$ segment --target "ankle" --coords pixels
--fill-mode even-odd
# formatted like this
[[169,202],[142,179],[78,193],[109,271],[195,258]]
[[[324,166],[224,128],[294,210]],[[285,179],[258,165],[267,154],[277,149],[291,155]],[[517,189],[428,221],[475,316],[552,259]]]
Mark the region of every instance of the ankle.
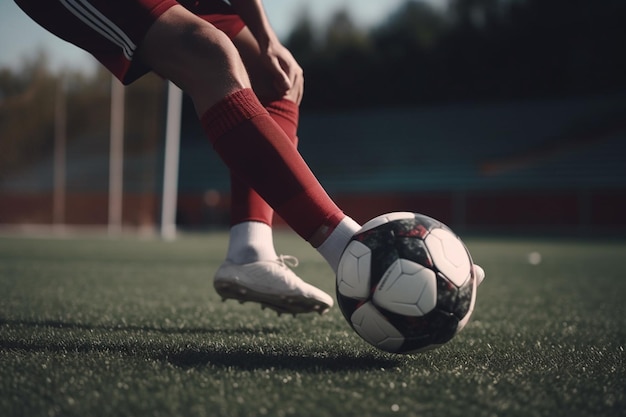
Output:
[[246,221],[235,225],[231,227],[229,237],[229,244],[226,259],[231,262],[237,264],[243,264],[260,261],[270,260],[274,260],[278,258],[274,248],[272,229],[268,224],[252,221]]
[[339,261],[345,248],[352,237],[361,227],[361,226],[348,216],[345,216],[327,236],[325,240],[316,248],[332,268],[335,273],[338,267]]

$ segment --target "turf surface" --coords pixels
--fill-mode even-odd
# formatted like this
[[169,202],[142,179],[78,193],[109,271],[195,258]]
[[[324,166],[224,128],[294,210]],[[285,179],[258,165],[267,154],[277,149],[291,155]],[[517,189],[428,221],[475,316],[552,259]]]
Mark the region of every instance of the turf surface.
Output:
[[[387,355],[365,344],[348,326],[336,307],[326,315],[278,316],[253,304],[221,303],[208,280],[225,254],[225,234],[213,234],[186,236],[172,243],[155,240],[86,238],[62,239],[0,237],[0,416],[362,416],[626,416],[626,278],[623,267],[626,250],[625,242],[493,239],[467,239],[475,260],[485,268],[488,277],[480,289],[475,313],[467,328],[448,344],[431,352],[410,356]],[[276,236],[278,250],[300,257],[301,265],[296,271],[307,280],[334,294],[333,275],[316,253],[291,233]],[[537,266],[528,262],[527,254],[537,251],[543,259]]]

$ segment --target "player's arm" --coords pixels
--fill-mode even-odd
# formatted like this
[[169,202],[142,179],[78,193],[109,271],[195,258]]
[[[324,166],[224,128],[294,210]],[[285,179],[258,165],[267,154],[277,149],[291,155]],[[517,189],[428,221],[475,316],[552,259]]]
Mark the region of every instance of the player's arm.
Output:
[[302,69],[290,52],[281,44],[268,19],[261,0],[229,0],[232,6],[249,28],[259,45],[264,63],[274,75],[274,83],[275,87],[281,94],[285,94],[290,90],[295,89],[298,93],[295,95],[298,97],[297,102],[301,100],[303,92],[303,73]]

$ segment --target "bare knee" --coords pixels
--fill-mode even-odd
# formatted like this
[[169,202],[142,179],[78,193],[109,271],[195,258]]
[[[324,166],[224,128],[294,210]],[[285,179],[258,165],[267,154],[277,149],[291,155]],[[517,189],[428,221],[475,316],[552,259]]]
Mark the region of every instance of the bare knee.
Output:
[[140,49],[140,58],[156,72],[175,83],[191,96],[199,114],[203,112],[226,95],[250,85],[246,71],[237,50],[228,37],[213,26],[179,6],[174,6],[160,17],[148,32]]

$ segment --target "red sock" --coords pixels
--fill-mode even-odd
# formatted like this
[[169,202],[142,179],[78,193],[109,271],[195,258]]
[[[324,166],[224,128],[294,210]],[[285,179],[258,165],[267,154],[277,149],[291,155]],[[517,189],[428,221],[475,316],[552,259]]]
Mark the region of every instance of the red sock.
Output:
[[345,216],[330,198],[314,176],[294,145],[257,99],[251,89],[242,89],[228,96],[208,110],[201,116],[201,122],[216,151],[235,176],[255,189],[272,208],[304,239],[309,240],[321,230],[332,230]]
[[299,120],[299,106],[295,103],[286,99],[274,101],[267,103],[263,103],[270,115],[286,134],[293,144],[297,146],[298,137],[297,136],[297,132]]
[[[274,210],[250,187],[236,176],[231,174],[230,178],[231,188],[231,225],[237,224],[247,221],[255,221],[264,223],[271,226],[273,220]],[[285,99],[263,104],[271,117],[280,127],[294,145],[297,145],[297,131],[299,116],[299,108],[297,104],[291,101]]]

